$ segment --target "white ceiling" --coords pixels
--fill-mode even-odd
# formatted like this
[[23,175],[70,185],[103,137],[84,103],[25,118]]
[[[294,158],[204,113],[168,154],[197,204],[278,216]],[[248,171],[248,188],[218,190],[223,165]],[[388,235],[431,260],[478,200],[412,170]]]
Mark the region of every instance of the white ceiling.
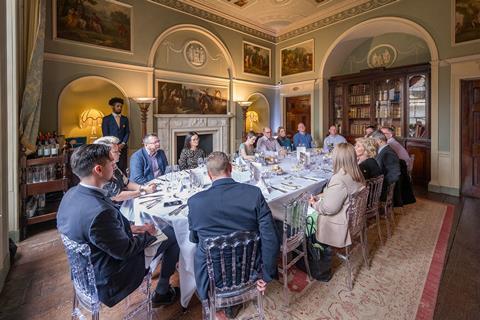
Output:
[[273,36],[278,36],[285,33],[299,28],[323,18],[331,16],[337,13],[351,8],[363,3],[368,2],[368,0],[180,0],[180,1],[202,9],[221,16],[230,20],[235,21]]

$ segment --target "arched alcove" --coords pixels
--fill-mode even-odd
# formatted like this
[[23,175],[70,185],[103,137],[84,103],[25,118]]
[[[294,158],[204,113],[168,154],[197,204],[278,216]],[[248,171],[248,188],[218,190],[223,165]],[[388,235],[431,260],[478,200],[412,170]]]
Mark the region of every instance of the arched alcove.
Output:
[[[92,128],[88,126],[80,129],[80,117],[83,112],[90,109],[94,109],[99,111],[106,115],[111,114],[111,109],[108,103],[109,99],[113,97],[119,97],[124,99],[124,107],[121,114],[128,116],[129,112],[129,101],[125,92],[120,86],[111,80],[103,77],[95,76],[86,76],[74,80],[67,84],[61,92],[58,101],[58,132],[66,137],[90,137]],[[97,136],[102,136],[101,128],[97,126]]]
[[[251,130],[251,124],[254,132],[260,133],[264,127],[270,127],[270,107],[269,103],[267,99],[263,94],[259,93],[254,93],[249,96],[247,100],[252,102],[252,105],[248,109],[248,111],[252,111],[256,112],[258,118],[256,122],[251,123],[247,116],[246,126],[245,128],[247,132]],[[277,129],[273,128],[273,132]]]
[[[236,76],[235,66],[231,55],[224,43],[214,34],[210,31],[200,26],[188,24],[181,24],[172,27],[164,31],[155,41],[150,51],[149,57],[147,62],[148,66],[153,67],[158,70],[163,70],[200,75],[204,76],[228,78]],[[192,54],[196,53],[197,60],[191,60],[190,52]]]

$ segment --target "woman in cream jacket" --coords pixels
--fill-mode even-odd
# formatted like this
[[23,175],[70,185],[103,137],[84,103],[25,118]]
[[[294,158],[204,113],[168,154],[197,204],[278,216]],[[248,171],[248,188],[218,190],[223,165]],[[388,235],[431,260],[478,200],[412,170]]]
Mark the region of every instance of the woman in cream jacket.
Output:
[[331,178],[324,192],[316,197],[311,197],[310,203],[318,213],[316,237],[319,242],[327,245],[341,248],[351,244],[351,240],[348,228],[348,222],[347,209],[350,203],[349,197],[365,187],[365,181],[362,173],[358,165],[355,150],[353,146],[347,143],[340,143],[334,148],[333,155],[333,170],[334,174]]

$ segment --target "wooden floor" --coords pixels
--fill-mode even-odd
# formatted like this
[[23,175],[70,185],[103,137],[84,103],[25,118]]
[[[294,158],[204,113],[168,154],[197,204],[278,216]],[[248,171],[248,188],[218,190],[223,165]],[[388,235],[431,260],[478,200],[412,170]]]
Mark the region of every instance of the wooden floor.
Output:
[[[55,231],[39,229],[37,233],[19,245],[19,253],[8,277],[3,291],[0,295],[0,319],[67,319],[71,301],[71,287],[64,253],[59,241],[55,241]],[[460,198],[427,192],[422,189],[417,189],[416,194],[424,198],[455,205],[455,215],[446,256],[445,266],[433,319],[480,319],[480,199]],[[155,319],[201,319],[201,310],[198,301],[194,298],[187,313],[183,313],[182,309],[178,303],[169,307],[156,310]],[[45,225],[43,229],[49,226]]]

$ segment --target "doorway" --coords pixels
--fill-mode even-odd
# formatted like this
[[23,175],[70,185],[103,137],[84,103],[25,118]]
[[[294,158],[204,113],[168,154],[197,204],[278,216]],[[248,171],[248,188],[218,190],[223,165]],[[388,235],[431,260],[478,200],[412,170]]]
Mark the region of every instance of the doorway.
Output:
[[306,132],[311,132],[311,95],[303,95],[299,96],[291,96],[285,98],[285,128],[288,136],[292,138],[297,131],[297,127],[300,122],[304,123],[306,128]]
[[480,198],[480,80],[461,80],[461,140],[461,191],[462,195]]

